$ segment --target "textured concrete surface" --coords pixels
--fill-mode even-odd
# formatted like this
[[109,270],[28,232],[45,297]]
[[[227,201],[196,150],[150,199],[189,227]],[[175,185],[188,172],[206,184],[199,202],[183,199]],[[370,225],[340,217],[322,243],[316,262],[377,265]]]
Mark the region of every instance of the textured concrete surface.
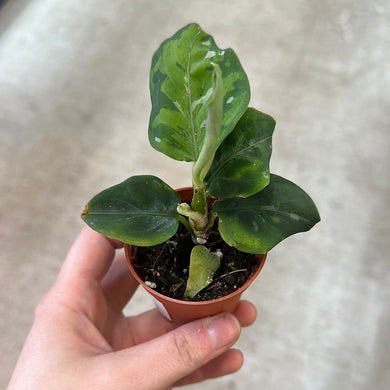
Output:
[[[245,352],[245,364],[238,374],[189,388],[198,389],[241,389],[380,390],[390,388],[390,273],[389,254],[390,186],[389,182],[390,154],[390,11],[387,0],[254,1],[104,0],[13,0],[5,3],[0,11],[0,170],[1,177],[0,228],[0,388],[5,388],[31,322],[34,307],[53,282],[69,247],[82,225],[79,214],[85,202],[98,191],[135,174],[152,173],[176,187],[190,184],[188,164],[174,162],[153,150],[148,144],[146,132],[149,113],[148,74],[151,57],[161,41],[189,22],[195,21],[214,37],[219,46],[235,48],[248,74],[252,89],[251,105],[277,118],[271,171],[294,181],[310,193],[318,205],[323,220],[313,231],[290,238],[272,251],[261,275],[245,297],[256,302],[259,312],[257,323],[243,332],[237,346]],[[140,290],[126,311],[135,314],[153,305]]]

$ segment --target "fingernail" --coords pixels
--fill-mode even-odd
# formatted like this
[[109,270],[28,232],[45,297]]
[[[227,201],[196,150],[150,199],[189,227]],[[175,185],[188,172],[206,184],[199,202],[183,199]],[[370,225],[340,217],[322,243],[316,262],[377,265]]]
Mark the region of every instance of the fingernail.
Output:
[[238,338],[240,334],[240,325],[237,320],[232,314],[224,313],[211,318],[206,324],[206,329],[213,345],[216,350],[220,349],[224,347],[232,345]]

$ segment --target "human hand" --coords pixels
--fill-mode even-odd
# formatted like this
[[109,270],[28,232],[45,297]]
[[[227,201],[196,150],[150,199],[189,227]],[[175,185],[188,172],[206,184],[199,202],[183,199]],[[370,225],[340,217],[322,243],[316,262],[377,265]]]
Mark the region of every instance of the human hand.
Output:
[[201,381],[235,372],[242,366],[242,352],[230,348],[239,337],[241,327],[253,324],[257,312],[251,303],[241,301],[233,315],[226,313],[178,326],[168,321],[155,309],[133,317],[125,317],[121,312],[136,290],[137,284],[128,271],[123,254],[115,254],[115,249],[121,247],[119,243],[104,237],[85,226],[69,252],[55,284],[37,306],[33,325],[20,356],[9,385],[8,390],[112,389],[117,390],[167,389],[177,386]]

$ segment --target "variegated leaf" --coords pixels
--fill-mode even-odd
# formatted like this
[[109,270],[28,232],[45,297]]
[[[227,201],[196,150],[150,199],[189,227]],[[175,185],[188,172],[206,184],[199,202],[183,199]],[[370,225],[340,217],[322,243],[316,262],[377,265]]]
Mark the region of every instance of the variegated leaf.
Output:
[[217,64],[220,68],[222,73],[223,93],[223,117],[217,145],[220,145],[224,138],[231,132],[248,105],[250,96],[249,84],[245,73],[236,55],[232,49],[219,49],[211,36],[202,31],[198,24],[189,24],[170,38],[164,41],[153,56],[150,75],[150,89],[152,104],[149,126],[149,141],[155,149],[177,160],[190,161],[197,161],[204,140],[207,118],[207,108],[212,96],[212,82],[213,68],[211,63]]

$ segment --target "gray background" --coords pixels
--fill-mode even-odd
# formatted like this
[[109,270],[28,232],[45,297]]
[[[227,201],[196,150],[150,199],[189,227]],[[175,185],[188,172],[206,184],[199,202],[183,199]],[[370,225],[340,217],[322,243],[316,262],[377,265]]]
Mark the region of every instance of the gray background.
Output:
[[[390,385],[389,234],[390,104],[390,10],[387,0],[214,1],[98,0],[9,0],[0,11],[0,172],[1,176],[0,231],[0,389],[5,387],[32,320],[34,307],[53,282],[69,247],[83,225],[78,216],[86,201],[97,192],[134,174],[153,173],[175,187],[190,185],[190,165],[177,163],[152,149],[146,140],[149,111],[148,76],[151,57],[161,41],[189,22],[198,22],[205,31],[213,35],[220,48],[232,47],[238,54],[250,80],[252,90],[251,105],[277,119],[271,170],[301,185],[315,199],[323,220],[311,232],[289,238],[272,251],[262,273],[245,297],[256,302],[259,313],[256,325],[244,330],[238,345],[245,352],[245,364],[240,372],[225,378],[190,387],[194,389],[271,389],[350,390],[387,389]],[[151,302],[140,290],[126,310],[132,315],[152,306]]]

